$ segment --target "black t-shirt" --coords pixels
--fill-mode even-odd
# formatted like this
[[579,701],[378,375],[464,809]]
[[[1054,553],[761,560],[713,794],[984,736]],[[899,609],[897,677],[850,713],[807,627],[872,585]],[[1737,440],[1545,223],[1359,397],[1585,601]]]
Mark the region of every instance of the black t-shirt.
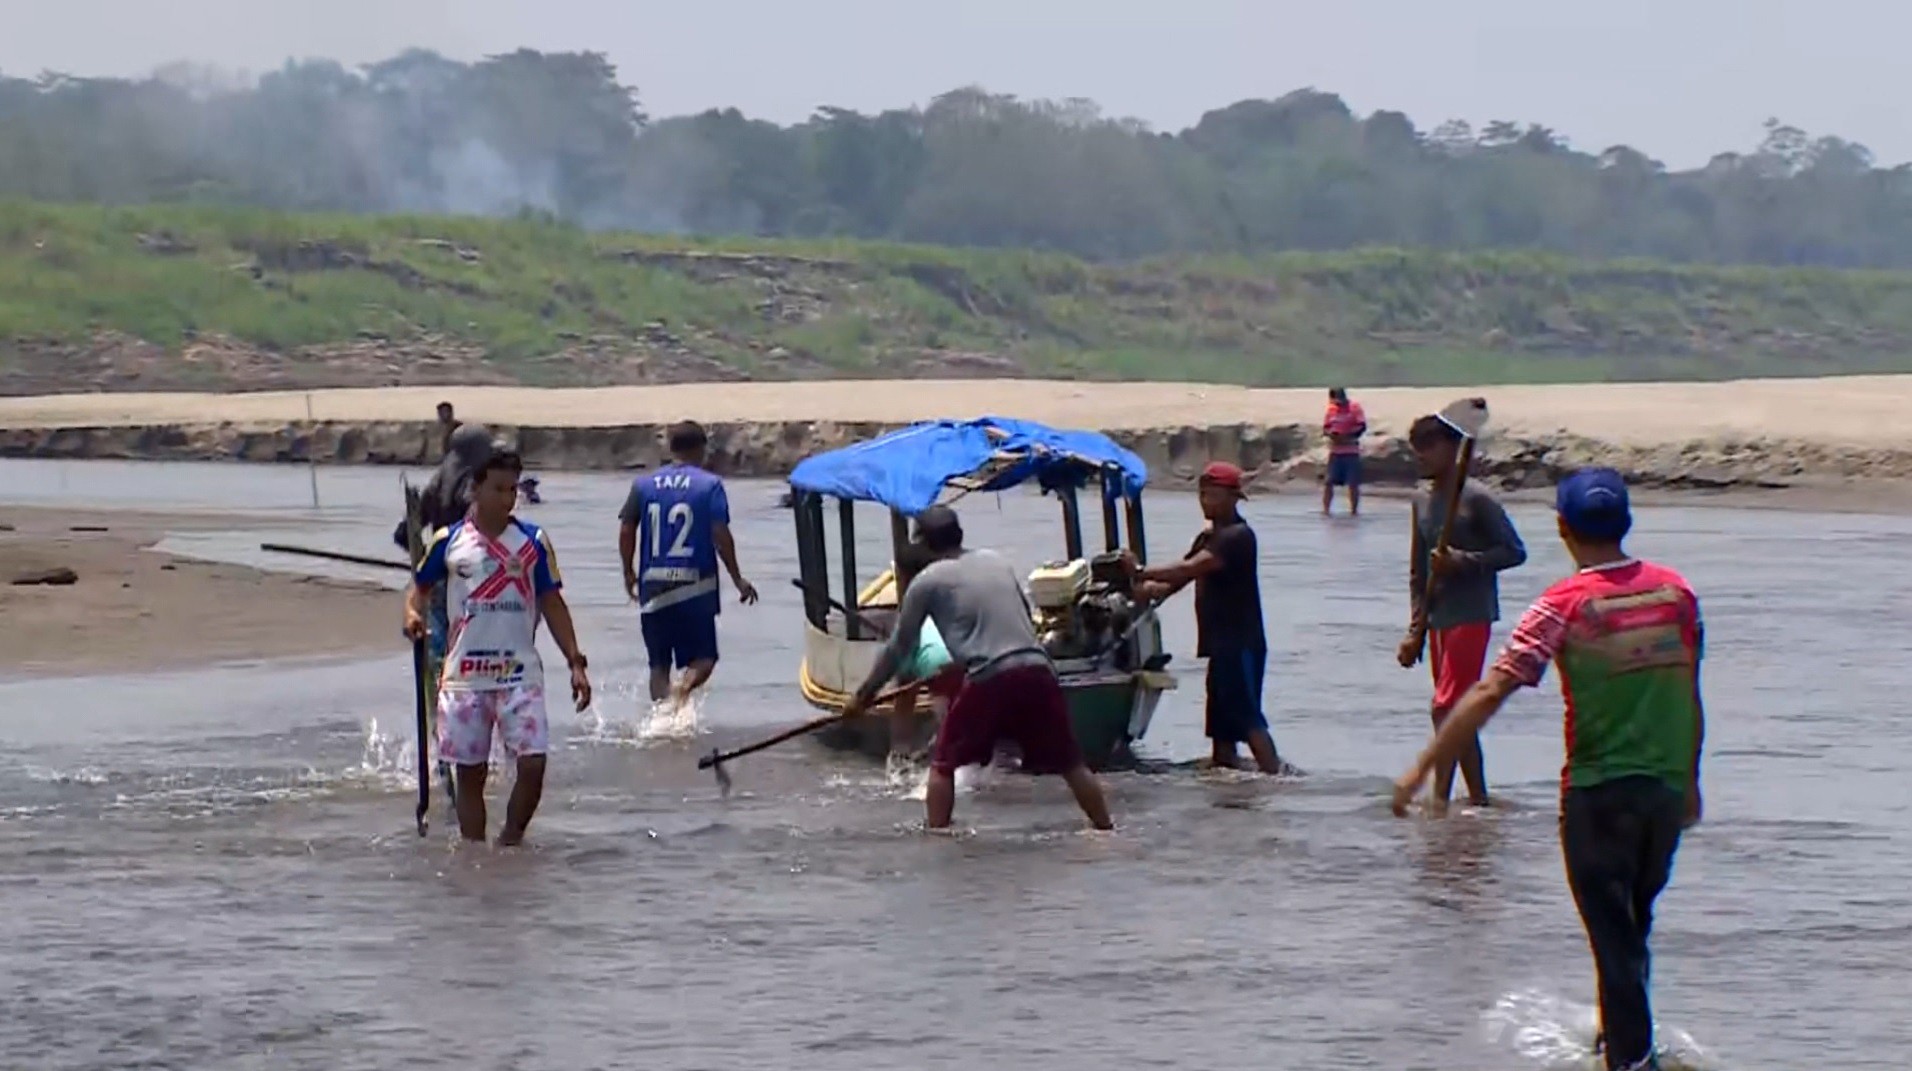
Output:
[[1222,568],[1195,580],[1195,608],[1198,630],[1198,657],[1211,657],[1215,654],[1265,650],[1266,644],[1258,579],[1258,543],[1256,535],[1246,522],[1236,517],[1198,534],[1185,557],[1192,558],[1206,548],[1221,560]]

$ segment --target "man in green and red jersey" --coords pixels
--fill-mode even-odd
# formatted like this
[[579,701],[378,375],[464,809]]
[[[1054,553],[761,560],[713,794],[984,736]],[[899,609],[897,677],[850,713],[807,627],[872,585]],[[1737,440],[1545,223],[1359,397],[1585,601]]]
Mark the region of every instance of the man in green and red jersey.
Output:
[[1549,662],[1558,662],[1565,705],[1566,762],[1563,774],[1560,828],[1568,880],[1595,958],[1606,1067],[1613,1069],[1657,1068],[1649,994],[1649,935],[1654,901],[1666,885],[1682,832],[1701,819],[1700,758],[1705,723],[1699,685],[1704,632],[1697,597],[1684,579],[1670,568],[1628,556],[1621,545],[1632,524],[1625,482],[1612,469],[1585,469],[1566,477],[1557,487],[1558,530],[1579,571],[1547,589],[1525,613],[1486,677],[1470,689],[1414,765],[1396,784],[1392,810],[1402,815],[1432,771],[1458,754],[1518,687],[1538,685]]

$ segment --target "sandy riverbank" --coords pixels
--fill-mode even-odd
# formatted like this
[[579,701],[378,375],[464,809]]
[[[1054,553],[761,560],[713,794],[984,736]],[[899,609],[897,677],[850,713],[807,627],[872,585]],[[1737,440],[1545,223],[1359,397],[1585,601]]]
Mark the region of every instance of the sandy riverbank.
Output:
[[[7,507],[0,514],[0,675],[11,677],[116,673],[176,669],[228,661],[402,651],[399,596],[377,585],[260,571],[241,566],[199,562],[150,551],[166,532],[223,526],[219,518]],[[59,568],[71,569],[78,579],[70,585],[15,585],[15,577]]]
[[[737,475],[780,475],[801,458],[913,420],[997,414],[1108,431],[1144,457],[1163,483],[1174,483],[1217,456],[1259,470],[1268,483],[1313,480],[1320,470],[1322,392],[1183,384],[994,380],[740,383],[550,390],[491,387],[419,388],[230,394],[89,394],[0,399],[0,456],[198,458],[419,464],[436,459],[430,416],[437,401],[451,400],[463,420],[484,422],[519,443],[535,466],[581,469],[632,468],[657,462],[663,426],[689,416],[712,426],[722,467]],[[1370,415],[1370,479],[1402,483],[1410,475],[1400,437],[1414,417],[1472,393],[1489,398],[1494,420],[1483,453],[1486,470],[1511,486],[1541,486],[1564,468],[1595,462],[1614,464],[1652,487],[1743,488],[1912,479],[1912,375],[1710,383],[1550,385],[1354,390]]]

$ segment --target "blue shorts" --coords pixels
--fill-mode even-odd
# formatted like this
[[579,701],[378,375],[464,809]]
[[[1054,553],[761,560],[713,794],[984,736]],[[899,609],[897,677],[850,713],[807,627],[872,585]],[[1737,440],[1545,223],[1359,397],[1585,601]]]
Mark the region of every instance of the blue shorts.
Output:
[[716,662],[718,657],[717,622],[718,614],[713,600],[698,599],[666,607],[641,616],[642,633],[648,656],[648,666],[654,670],[672,668],[682,670],[697,662]]
[[1208,660],[1206,679],[1206,708],[1205,735],[1216,743],[1247,743],[1254,732],[1266,732],[1269,726],[1262,709],[1262,695],[1266,664],[1266,650],[1214,654]]
[[1359,454],[1331,454],[1329,457],[1326,477],[1328,486],[1332,487],[1341,486],[1358,487],[1361,481],[1361,458]]

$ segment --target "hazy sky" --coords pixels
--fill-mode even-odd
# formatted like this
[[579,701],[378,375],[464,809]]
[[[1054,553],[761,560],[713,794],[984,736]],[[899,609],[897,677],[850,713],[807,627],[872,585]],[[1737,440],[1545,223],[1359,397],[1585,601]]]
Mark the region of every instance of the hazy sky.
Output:
[[1885,164],[1912,161],[1912,4],[1897,0],[1403,0],[917,0],[236,0],[0,0],[0,72],[29,76],[50,68],[76,74],[138,75],[168,61],[187,60],[258,72],[292,57],[328,57],[357,65],[421,45],[464,60],[518,47],[606,51],[655,117],[733,105],[752,115],[788,123],[825,104],[868,110],[918,103],[965,83],[1026,97],[1089,97],[1111,112],[1178,130],[1212,107],[1307,86],[1338,92],[1361,114],[1382,107],[1404,111],[1424,130],[1445,119],[1542,121],[1592,152],[1622,141],[1679,167],[1700,164],[1714,152],[1753,148],[1766,116],[1864,142]]

